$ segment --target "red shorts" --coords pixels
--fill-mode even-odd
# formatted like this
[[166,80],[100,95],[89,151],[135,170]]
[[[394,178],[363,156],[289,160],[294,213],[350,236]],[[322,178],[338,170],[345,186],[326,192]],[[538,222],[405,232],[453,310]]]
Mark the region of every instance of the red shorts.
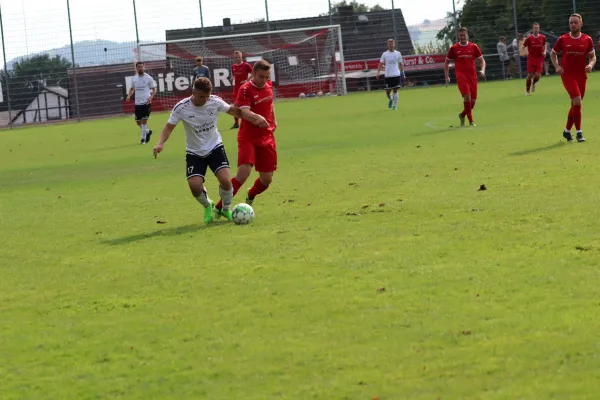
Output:
[[586,88],[587,75],[572,75],[562,74],[561,77],[563,84],[571,99],[575,97],[579,97],[583,98],[585,94]]
[[477,99],[478,83],[477,79],[462,78],[457,80],[457,84],[460,92],[462,96],[469,95],[470,93],[472,101],[473,100]]
[[541,74],[543,70],[543,66],[544,60],[543,58],[534,58],[528,57],[527,64],[527,73],[534,74],[539,73]]
[[275,138],[271,137],[266,140],[263,138],[254,138],[238,135],[238,167],[245,164],[253,165],[258,172],[274,172],[277,168],[277,155]]

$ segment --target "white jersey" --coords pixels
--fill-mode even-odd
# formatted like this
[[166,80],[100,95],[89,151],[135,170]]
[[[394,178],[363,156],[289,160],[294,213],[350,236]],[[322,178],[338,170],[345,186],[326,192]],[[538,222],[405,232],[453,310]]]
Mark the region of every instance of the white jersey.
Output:
[[144,73],[141,77],[138,73],[131,79],[131,87],[135,89],[135,105],[142,105],[147,103],[151,96],[151,89],[156,88],[157,86],[155,80],[148,74]]
[[230,111],[230,105],[217,96],[211,95],[207,101],[203,106],[196,106],[192,103],[191,98],[187,98],[178,102],[172,111],[168,121],[169,124],[176,125],[179,121],[183,121],[184,128],[186,135],[186,153],[193,154],[202,157],[206,156],[216,147],[222,143],[222,139],[217,127],[218,115],[219,111],[224,113]]
[[400,52],[396,50],[392,51],[394,52],[387,51],[382,54],[380,61],[381,63],[385,64],[385,78],[396,77],[401,76],[401,72],[399,66],[399,64],[403,62],[402,56]]

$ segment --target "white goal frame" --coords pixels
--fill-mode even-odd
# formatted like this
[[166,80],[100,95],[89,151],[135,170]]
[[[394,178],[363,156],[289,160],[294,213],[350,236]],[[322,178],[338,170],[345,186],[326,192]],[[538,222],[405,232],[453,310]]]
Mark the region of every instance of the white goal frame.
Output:
[[[341,93],[337,89],[338,95],[348,95],[345,68],[345,63],[341,25],[336,25],[310,26],[308,27],[280,30],[233,34],[229,35],[209,36],[193,38],[183,39],[168,40],[160,42],[153,42],[139,43],[136,50],[136,57],[139,61],[148,62],[153,60],[145,60],[143,56],[144,52],[144,48],[149,48],[155,46],[166,46],[170,44],[184,43],[204,41],[205,42],[215,40],[225,40],[237,38],[242,38],[260,36],[267,37],[270,35],[278,35],[287,33],[311,31],[330,29],[337,29],[337,41],[338,43],[334,52],[334,63],[339,64],[339,68],[336,72],[341,80]],[[336,58],[339,53],[339,60]]]

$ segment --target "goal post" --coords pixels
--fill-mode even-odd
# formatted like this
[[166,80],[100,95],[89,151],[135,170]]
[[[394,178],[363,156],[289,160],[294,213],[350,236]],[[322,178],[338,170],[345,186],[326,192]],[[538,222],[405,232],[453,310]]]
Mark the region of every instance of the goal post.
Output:
[[241,51],[246,61],[252,64],[256,61],[263,59],[271,63],[273,67],[271,77],[276,98],[296,98],[303,94],[307,97],[321,95],[346,95],[347,91],[341,30],[339,25],[322,26],[284,30],[165,41],[158,43],[140,43],[137,56],[140,61],[149,63],[148,73],[153,76],[157,83],[157,98],[166,106],[170,106],[190,94],[196,57],[201,56],[204,64],[210,69],[213,92],[229,102],[233,102],[233,79],[231,72],[234,51]]

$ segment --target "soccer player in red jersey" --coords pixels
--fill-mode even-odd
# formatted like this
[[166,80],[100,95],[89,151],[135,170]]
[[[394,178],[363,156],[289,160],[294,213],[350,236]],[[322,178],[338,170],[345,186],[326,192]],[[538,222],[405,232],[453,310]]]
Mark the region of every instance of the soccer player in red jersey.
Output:
[[[576,136],[578,142],[585,142],[581,128],[582,117],[581,116],[582,100],[585,94],[587,77],[587,73],[592,71],[596,62],[594,43],[591,37],[581,32],[583,24],[582,17],[578,14],[572,14],[569,19],[570,32],[559,37],[551,53],[551,60],[558,74],[560,74],[563,84],[571,99],[571,107],[568,116],[566,127],[563,133],[563,137],[569,142],[573,142],[571,131],[574,124],[577,131]],[[558,53],[562,53],[562,66],[558,61]]]
[[[273,105],[274,99],[272,84],[270,80],[271,66],[266,60],[260,60],[254,64],[252,79],[241,87],[236,100],[236,104],[240,109],[242,117],[242,122],[238,135],[238,165],[236,177],[232,178],[232,183],[234,191],[234,196],[249,177],[253,167],[259,172],[259,176],[249,190],[246,199],[247,204],[252,205],[256,196],[267,190],[272,181],[274,173],[277,168],[277,154],[274,133],[277,126]],[[219,210],[223,207],[220,201],[215,207]]]
[[[239,90],[243,84],[247,82],[252,71],[252,66],[248,63],[243,61],[243,57],[242,52],[238,51],[234,51],[234,58],[235,62],[231,68],[232,74],[234,81],[234,87],[233,91],[234,97],[234,103],[236,98],[237,100]],[[239,128],[239,119],[234,117],[234,124],[231,129],[235,129]]]
[[481,64],[480,76],[485,77],[486,63],[479,47],[475,44],[468,41],[468,29],[462,26],[459,30],[459,43],[454,44],[450,49],[445,60],[445,74],[446,88],[450,81],[449,72],[449,65],[451,60],[454,60],[455,66],[455,73],[458,87],[463,99],[464,109],[459,115],[461,126],[465,126],[465,116],[469,119],[470,126],[474,127],[472,112],[476,102],[478,86],[477,75],[475,60],[480,60]]
[[529,96],[531,92],[535,92],[536,84],[540,78],[543,70],[544,60],[546,56],[546,37],[542,34],[540,34],[540,24],[536,22],[532,25],[532,34],[527,37],[522,46],[528,49],[527,67],[526,96]]

